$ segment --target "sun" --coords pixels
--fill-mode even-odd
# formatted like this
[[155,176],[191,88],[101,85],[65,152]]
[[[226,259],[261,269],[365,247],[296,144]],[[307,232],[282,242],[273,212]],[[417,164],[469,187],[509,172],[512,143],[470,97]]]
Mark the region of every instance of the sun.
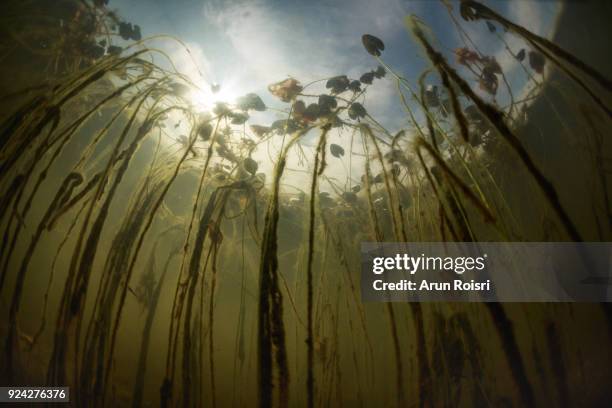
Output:
[[192,90],[188,96],[195,109],[199,112],[211,110],[215,104],[222,102],[228,103],[230,104],[235,103],[236,99],[240,96],[240,92],[233,82],[229,81],[220,84],[213,83],[209,85],[207,84],[202,86],[198,89]]

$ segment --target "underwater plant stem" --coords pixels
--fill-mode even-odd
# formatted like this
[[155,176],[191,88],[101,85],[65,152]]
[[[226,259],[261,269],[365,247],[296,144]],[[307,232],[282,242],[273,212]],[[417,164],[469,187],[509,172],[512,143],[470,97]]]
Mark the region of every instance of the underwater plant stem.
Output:
[[452,80],[457,84],[464,95],[473,101],[478,108],[499,132],[517,154],[532,175],[551,206],[561,221],[571,239],[577,242],[582,242],[583,238],[561,204],[556,190],[552,184],[542,173],[516,135],[510,129],[503,119],[503,115],[493,106],[484,101],[476,95],[467,82],[457,74],[455,70],[450,67],[443,56],[438,52],[434,50],[420,29],[413,25],[413,32],[424,47],[431,61],[440,71],[445,71]]
[[309,215],[309,220],[307,268],[307,341],[306,339],[307,348],[307,408],[314,408],[314,350],[313,327],[313,278],[312,274],[314,246],[315,212],[315,199],[317,191],[317,180],[324,167],[319,170],[320,158],[325,150],[326,142],[326,137],[330,127],[328,126],[323,129],[316,149],[310,194]]

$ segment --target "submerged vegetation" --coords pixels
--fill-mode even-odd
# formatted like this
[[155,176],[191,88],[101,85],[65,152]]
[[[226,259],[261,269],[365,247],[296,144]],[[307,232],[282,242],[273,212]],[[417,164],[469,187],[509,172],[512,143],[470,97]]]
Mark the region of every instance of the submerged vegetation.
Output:
[[[361,42],[372,58],[372,68],[355,79],[343,74],[309,83],[289,77],[267,87],[281,107],[267,106],[258,94],[248,93],[235,101],[217,102],[212,110],[200,113],[189,97],[199,84],[176,69],[170,58],[141,38],[140,27],[122,20],[104,1],[66,3],[61,26],[51,33],[42,29],[4,29],[47,65],[35,86],[9,92],[20,107],[3,111],[0,132],[0,296],[3,382],[71,385],[73,401],[93,406],[117,405],[206,406],[251,405],[256,397],[260,406],[335,405],[435,406],[452,404],[536,406],[552,400],[560,405],[587,397],[595,404],[604,400],[605,373],[590,385],[584,370],[601,370],[610,363],[609,335],[612,331],[612,313],[607,305],[399,304],[362,304],[359,293],[359,244],[363,241],[435,241],[610,240],[612,231],[609,179],[610,80],[570,52],[516,24],[476,1],[444,2],[464,43],[450,53],[442,53],[433,32],[415,16],[406,17],[406,28],[431,66],[412,82],[385,61],[385,40],[366,33]],[[503,29],[525,42],[521,50],[505,49],[525,72],[518,94],[495,56],[482,54],[462,28],[464,24],[484,24],[494,40]],[[406,127],[390,130],[368,112],[367,92],[384,80],[397,86],[397,102],[406,112]],[[586,190],[559,181],[549,160],[577,167]],[[540,122],[557,120],[561,134],[546,135],[552,159],[535,151]],[[570,333],[586,315],[593,326],[580,334],[585,347],[563,345],[577,340]],[[279,118],[271,123],[256,123],[250,116],[274,109]],[[554,148],[563,142],[579,145],[569,158]],[[569,347],[580,347],[582,358],[568,353]],[[602,359],[588,347],[604,347]],[[573,201],[587,192],[582,205]],[[260,170],[272,162],[272,172]]]

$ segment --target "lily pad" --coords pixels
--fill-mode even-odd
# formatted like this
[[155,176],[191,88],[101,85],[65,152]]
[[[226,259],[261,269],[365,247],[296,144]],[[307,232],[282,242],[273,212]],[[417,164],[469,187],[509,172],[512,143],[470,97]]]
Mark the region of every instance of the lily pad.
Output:
[[532,69],[538,73],[538,74],[542,74],[544,69],[545,63],[545,59],[543,55],[539,53],[530,50],[529,55],[529,63]]
[[354,80],[350,82],[348,86],[348,89],[355,93],[360,92],[361,90],[361,85],[360,81],[356,80]]
[[235,125],[239,125],[243,124],[248,120],[249,116],[248,114],[240,112],[233,112],[229,115],[232,119],[231,123]]
[[366,51],[370,54],[374,56],[380,56],[382,51],[385,49],[384,43],[379,38],[369,34],[364,34],[362,37],[362,42]]
[[304,112],[303,117],[303,119],[310,122],[314,121],[319,117],[320,113],[320,108],[318,104],[314,103],[309,105],[308,106]]
[[326,84],[326,88],[331,90],[332,94],[338,94],[343,92],[349,87],[350,81],[346,75],[341,75],[329,79]]
[[378,79],[385,77],[386,73],[386,72],[385,68],[379,65],[374,73],[374,76]]
[[364,73],[360,78],[360,82],[368,85],[372,84],[375,74],[374,72],[366,72],[368,73]]
[[329,113],[331,110],[336,108],[337,106],[337,102],[335,98],[329,95],[327,95],[323,94],[319,96],[318,102],[320,113],[325,114]]
[[212,133],[213,129],[212,125],[209,123],[203,123],[199,125],[197,132],[200,137],[203,141],[205,141],[209,140]]
[[267,133],[271,131],[272,129],[271,127],[259,125],[251,125],[250,128],[253,133],[257,136],[261,138],[262,137]]
[[333,156],[339,158],[345,154],[345,150],[340,146],[336,144],[331,144],[330,147],[330,151]]
[[253,93],[248,93],[242,97],[237,100],[237,105],[239,109],[246,111],[250,110],[261,111],[266,111],[266,106],[262,100],[257,94]]
[[355,120],[366,116],[367,112],[365,108],[360,103],[356,102],[352,103],[348,110],[348,114],[351,119]]

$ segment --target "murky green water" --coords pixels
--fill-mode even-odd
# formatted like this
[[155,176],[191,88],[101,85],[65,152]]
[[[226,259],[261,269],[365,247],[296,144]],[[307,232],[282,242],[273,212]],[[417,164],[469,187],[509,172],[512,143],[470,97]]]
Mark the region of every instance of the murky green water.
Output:
[[[548,43],[490,14],[477,21],[465,21],[455,1],[450,12],[440,1],[426,6],[453,17],[445,34],[416,23],[405,26],[405,41],[442,51],[444,59],[422,78],[404,78],[404,67],[385,59],[390,47],[376,60],[376,40],[364,39],[371,67],[345,77],[321,77],[318,83],[280,78],[267,94],[215,104],[214,92],[152,57],[157,52],[130,26],[102,3],[29,1],[3,3],[0,78],[0,201],[2,237],[0,291],[3,385],[70,385],[72,399],[80,406],[249,406],[256,405],[307,406],[340,406],[602,406],[610,398],[610,307],[602,304],[362,304],[359,291],[359,248],[362,241],[429,241],[452,240],[501,241],[611,241],[612,219],[610,201],[610,64],[606,46],[608,5],[569,5],[559,11]],[[390,124],[369,115],[369,96],[386,87],[401,118]],[[470,32],[476,24],[491,35],[483,45],[471,41]],[[489,55],[476,51],[490,42],[502,47],[501,54]],[[459,111],[453,108],[453,95],[440,79],[440,72],[451,79]],[[421,50],[418,65],[431,66],[427,53]],[[110,43],[126,47],[117,55]],[[465,33],[448,42],[448,33]],[[306,386],[310,371],[314,388]],[[554,44],[572,53],[565,56]],[[473,92],[461,88],[461,79]]]

